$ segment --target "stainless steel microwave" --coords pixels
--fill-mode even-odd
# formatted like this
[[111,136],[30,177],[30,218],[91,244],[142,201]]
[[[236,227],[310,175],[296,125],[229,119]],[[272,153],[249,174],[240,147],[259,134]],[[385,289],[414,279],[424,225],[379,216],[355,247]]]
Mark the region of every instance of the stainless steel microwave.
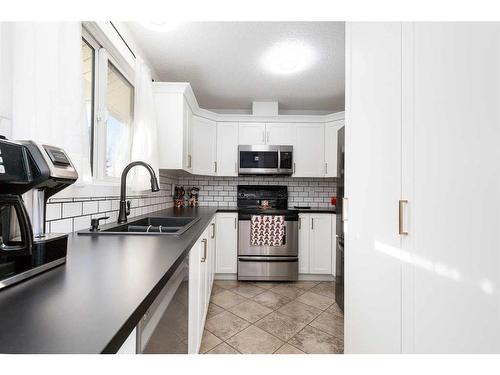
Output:
[[291,175],[293,172],[293,146],[273,145],[240,145],[238,148],[238,155],[239,175]]

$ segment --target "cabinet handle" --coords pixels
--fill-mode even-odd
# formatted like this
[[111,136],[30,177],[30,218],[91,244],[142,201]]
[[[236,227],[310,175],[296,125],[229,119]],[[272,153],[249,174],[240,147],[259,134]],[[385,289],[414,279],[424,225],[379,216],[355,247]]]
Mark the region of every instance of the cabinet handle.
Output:
[[234,218],[234,228],[237,229],[237,218]]
[[325,163],[325,174],[328,174],[328,163]]
[[208,243],[207,239],[202,239],[202,242],[204,246],[203,255],[202,260],[201,258],[201,262],[205,262],[207,258],[207,251]]
[[399,200],[399,234],[402,235],[408,235],[408,233],[405,229],[404,220],[405,208],[408,202],[407,200]]
[[215,161],[214,164],[214,173],[217,173],[217,161]]
[[294,161],[293,166],[293,172],[295,175],[296,171],[296,164]]
[[192,158],[190,154],[188,154],[188,168],[191,168],[192,166]]
[[214,239],[215,237],[215,223],[213,223],[211,224],[212,228],[212,234],[211,238]]
[[344,221],[344,222],[348,220],[347,210],[348,206],[348,198],[344,197],[343,199],[342,197],[342,221]]
[[314,230],[314,218],[311,218],[311,229]]
[[300,231],[301,228],[302,218],[299,218],[298,228]]

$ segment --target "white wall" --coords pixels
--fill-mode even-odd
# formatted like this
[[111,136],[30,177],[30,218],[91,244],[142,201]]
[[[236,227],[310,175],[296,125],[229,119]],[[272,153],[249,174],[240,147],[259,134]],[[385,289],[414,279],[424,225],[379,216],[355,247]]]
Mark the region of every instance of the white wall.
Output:
[[11,131],[12,103],[12,64],[9,57],[11,55],[10,51],[12,47],[10,37],[11,32],[9,23],[5,22],[0,22],[0,134],[10,138]]

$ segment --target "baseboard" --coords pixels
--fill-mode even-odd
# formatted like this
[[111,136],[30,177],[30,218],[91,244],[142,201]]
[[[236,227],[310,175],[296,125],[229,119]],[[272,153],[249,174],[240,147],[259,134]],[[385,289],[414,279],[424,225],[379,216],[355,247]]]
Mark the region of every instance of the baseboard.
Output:
[[[299,274],[299,280],[310,281],[334,281],[335,279],[336,278],[332,275],[322,274]],[[225,273],[219,273],[215,275],[215,280],[237,280],[237,274],[233,273],[229,274]]]

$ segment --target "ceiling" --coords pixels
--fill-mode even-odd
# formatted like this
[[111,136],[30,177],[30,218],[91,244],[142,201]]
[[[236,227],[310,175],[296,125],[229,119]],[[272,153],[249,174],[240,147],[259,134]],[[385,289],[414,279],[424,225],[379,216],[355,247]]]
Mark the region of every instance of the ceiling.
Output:
[[[162,81],[171,81],[190,82],[201,108],[231,112],[251,109],[251,101],[278,101],[281,112],[334,112],[344,110],[345,61],[344,50],[344,22],[191,22],[181,23],[169,31],[153,31],[138,23],[130,22],[125,24],[147,58],[153,66]],[[263,56],[275,45],[287,41],[298,42],[309,47],[314,56],[309,66],[302,71],[290,74],[276,74],[266,69],[262,61]]]

